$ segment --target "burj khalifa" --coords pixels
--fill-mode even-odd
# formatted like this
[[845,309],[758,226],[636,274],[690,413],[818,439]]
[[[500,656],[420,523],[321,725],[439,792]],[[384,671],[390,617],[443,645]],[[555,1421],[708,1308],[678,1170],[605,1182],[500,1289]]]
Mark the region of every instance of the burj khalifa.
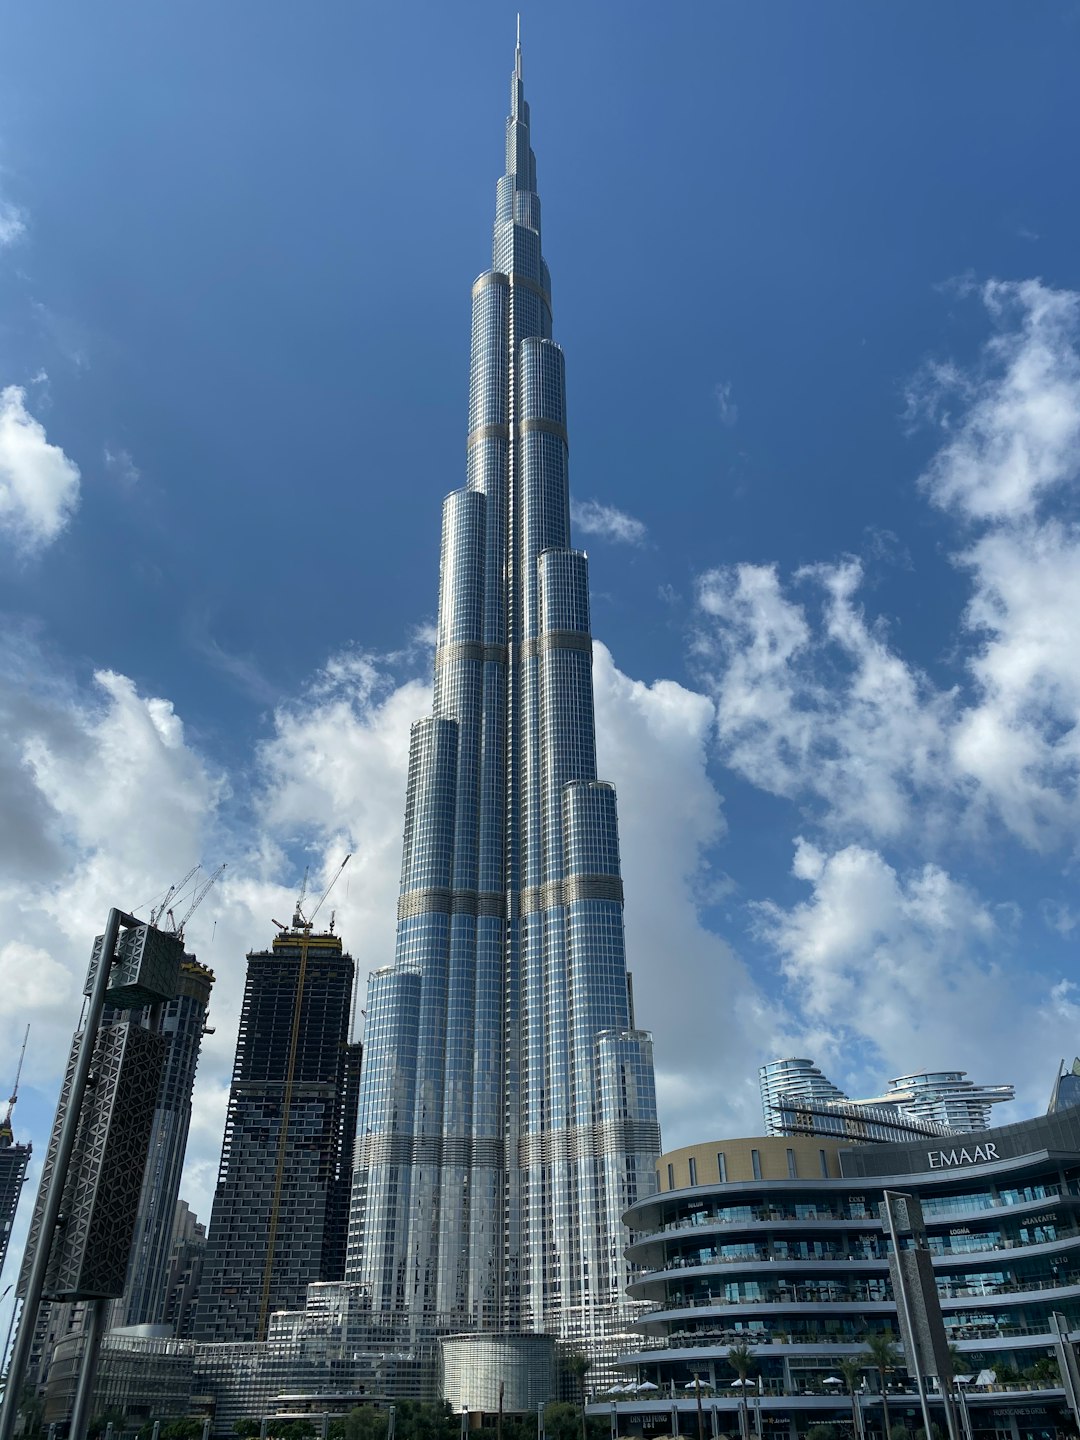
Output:
[[547,1333],[602,1354],[627,1320],[624,1211],[654,1190],[659,1138],[650,1036],[636,1028],[624,948],[623,900],[615,789],[597,777],[587,557],[570,545],[564,356],[552,336],[550,277],[541,248],[541,218],[519,39],[506,126],[506,170],[497,185],[492,267],[473,284],[466,483],[444,500],[433,713],[412,727],[395,960],[371,975],[346,1278],[365,1285],[375,1314],[399,1317],[413,1333]]

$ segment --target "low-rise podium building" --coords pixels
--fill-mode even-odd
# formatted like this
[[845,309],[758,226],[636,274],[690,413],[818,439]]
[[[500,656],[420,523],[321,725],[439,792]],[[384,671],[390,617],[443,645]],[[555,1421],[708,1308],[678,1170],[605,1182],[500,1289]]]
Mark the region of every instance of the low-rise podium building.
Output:
[[[593,1413],[607,1413],[612,1404],[619,1434],[698,1434],[698,1394],[704,1433],[737,1435],[748,1424],[756,1435],[796,1440],[817,1424],[835,1425],[837,1440],[858,1425],[869,1440],[883,1435],[882,1408],[874,1372],[866,1367],[852,1397],[840,1368],[850,1358],[866,1362],[866,1342],[879,1333],[900,1337],[879,1207],[886,1187],[921,1198],[945,1328],[965,1380],[963,1408],[974,1440],[1054,1440],[1078,1432],[1056,1366],[1052,1314],[1062,1315],[1073,1340],[1080,1340],[1080,1107],[965,1136],[926,1137],[912,1143],[853,1146],[820,1137],[766,1137],[712,1142],[668,1153],[658,1163],[659,1192],[628,1210],[629,1258],[638,1271],[628,1293],[647,1307],[639,1317],[642,1343],[620,1360],[634,1391],[598,1396]],[[891,1378],[890,1419],[914,1431],[923,1427],[916,1396],[902,1364]],[[727,1352],[742,1341],[752,1347],[751,1384],[740,1387]],[[946,1433],[941,1401],[935,1419]]]

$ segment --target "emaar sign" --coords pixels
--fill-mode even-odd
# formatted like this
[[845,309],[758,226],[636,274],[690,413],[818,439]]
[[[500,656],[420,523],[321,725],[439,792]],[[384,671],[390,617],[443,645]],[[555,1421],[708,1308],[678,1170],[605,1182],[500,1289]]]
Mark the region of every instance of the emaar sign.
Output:
[[999,1160],[996,1144],[988,1143],[976,1146],[972,1151],[965,1148],[949,1150],[932,1150],[927,1152],[929,1169],[948,1168]]

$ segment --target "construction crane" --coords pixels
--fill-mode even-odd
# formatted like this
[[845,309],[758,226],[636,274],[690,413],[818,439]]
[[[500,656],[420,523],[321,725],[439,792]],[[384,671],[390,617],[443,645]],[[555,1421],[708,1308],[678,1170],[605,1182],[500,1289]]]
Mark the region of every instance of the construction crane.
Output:
[[0,1125],[0,1131],[5,1132],[7,1136],[11,1136],[11,1122],[12,1112],[18,1097],[18,1089],[27,1046],[30,1027],[28,1023],[24,1036],[12,1092],[8,1100],[8,1107],[5,1120]]
[[169,910],[170,904],[184,889],[201,868],[201,864],[196,863],[185,876],[179,884],[170,885],[162,901],[150,914],[150,925],[159,927]]
[[[311,930],[315,918],[352,856],[352,851],[344,859],[310,914],[306,917],[302,909],[302,902],[306,895],[308,879],[308,870],[306,867],[303,884],[295,906],[292,926],[294,930]],[[289,928],[272,917],[272,923],[284,931]]]
[[317,903],[307,922],[309,926],[313,923],[315,917],[330,893],[352,856],[352,851],[345,856],[345,857]]
[[294,908],[293,926],[298,929],[306,923],[303,914],[302,905],[307,893],[310,866],[306,866],[302,883]]
[[169,908],[166,912],[173,934],[182,940],[184,936],[184,929],[188,920],[227,867],[223,862],[195,892],[188,909],[178,922],[176,919],[173,910]]

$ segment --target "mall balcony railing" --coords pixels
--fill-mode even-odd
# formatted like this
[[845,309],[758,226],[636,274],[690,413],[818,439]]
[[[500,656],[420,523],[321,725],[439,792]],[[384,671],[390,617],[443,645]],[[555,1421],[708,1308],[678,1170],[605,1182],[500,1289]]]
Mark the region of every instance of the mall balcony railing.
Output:
[[[734,1264],[758,1262],[805,1264],[863,1262],[887,1264],[887,1254],[883,1247],[875,1249],[861,1247],[814,1256],[793,1255],[762,1244],[751,1252],[738,1255],[708,1254],[674,1255],[667,1257],[659,1264],[638,1270],[634,1278],[638,1281],[670,1270],[693,1269],[719,1264]],[[946,1248],[940,1236],[929,1236],[929,1247],[933,1256],[952,1258],[1004,1250],[1027,1250],[1041,1245],[1054,1244],[1080,1236],[1080,1227],[1056,1226],[1053,1237],[1027,1240],[1000,1234],[972,1238],[978,1241],[969,1248]]]
[[[815,1223],[825,1221],[878,1222],[878,1213],[874,1206],[838,1204],[834,1206],[727,1206],[714,1210],[695,1211],[677,1220],[668,1222],[650,1234],[672,1233],[707,1226],[744,1225],[751,1222]],[[1059,1184],[1050,1183],[1039,1187],[1039,1193],[1031,1195],[1020,1193],[979,1194],[922,1199],[924,1218],[951,1217],[956,1214],[977,1214],[987,1210],[1006,1209],[1052,1201],[1063,1194],[1080,1195],[1079,1182],[1071,1182],[1066,1192]],[[649,1238],[643,1234],[638,1239]]]
[[[643,1336],[634,1353],[660,1350],[677,1351],[685,1349],[715,1348],[745,1342],[753,1348],[776,1345],[815,1346],[842,1346],[847,1353],[865,1346],[865,1336],[848,1336],[841,1334],[785,1328],[771,1331],[719,1328],[694,1331],[672,1331],[665,1335]],[[1055,1341],[1048,1325],[990,1324],[970,1323],[950,1324],[946,1314],[946,1332],[949,1340],[992,1340],[1030,1337],[1049,1347]]]

